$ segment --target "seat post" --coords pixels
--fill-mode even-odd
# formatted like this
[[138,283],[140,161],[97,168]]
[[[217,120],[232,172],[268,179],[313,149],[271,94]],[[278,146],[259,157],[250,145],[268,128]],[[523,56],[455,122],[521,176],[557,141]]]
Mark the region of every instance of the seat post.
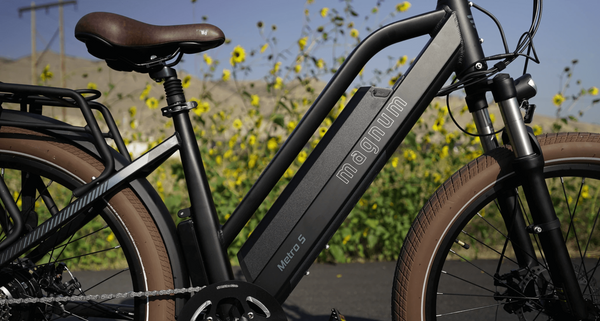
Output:
[[210,283],[232,280],[233,274],[226,249],[223,245],[221,234],[221,227],[213,200],[204,166],[190,119],[188,107],[178,108],[186,105],[185,98],[181,82],[177,77],[176,71],[170,67],[165,66],[160,70],[149,74],[155,80],[164,80],[163,86],[165,90],[168,106],[163,109],[163,113],[168,117],[172,117],[175,130],[181,145],[180,155],[191,205],[191,215],[201,251],[201,255],[204,259],[206,273]]

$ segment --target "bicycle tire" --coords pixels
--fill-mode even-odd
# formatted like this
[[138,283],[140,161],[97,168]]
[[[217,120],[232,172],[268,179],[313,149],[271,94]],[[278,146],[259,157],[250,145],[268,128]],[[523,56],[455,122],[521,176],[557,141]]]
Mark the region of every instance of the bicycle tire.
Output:
[[[120,287],[123,282],[119,277],[130,276],[130,289],[122,292],[172,289],[174,284],[171,264],[163,240],[155,223],[144,204],[131,188],[127,187],[112,197],[100,215],[82,227],[82,238],[72,236],[79,234],[68,232],[72,235],[68,240],[52,246],[52,252],[48,253],[40,259],[40,255],[27,254],[20,259],[20,263],[28,261],[33,257],[38,261],[27,264],[34,264],[32,277],[28,277],[33,285],[39,285],[45,268],[67,260],[66,266],[76,270],[88,266],[94,267],[101,254],[113,266],[123,265],[126,261],[127,268],[121,268],[117,277],[111,275],[108,279],[90,284],[81,284],[80,290],[102,283],[102,289],[84,290],[86,295],[93,294],[112,293],[117,289],[106,282],[118,282]],[[23,185],[10,184],[8,176],[23,173],[29,177],[40,178],[45,184],[44,193],[61,193],[56,199],[68,199],[65,205],[74,199],[68,193],[82,184],[89,182],[100,174],[103,168],[102,163],[91,154],[67,141],[32,130],[3,126],[0,130],[0,165],[3,177],[13,188],[17,201],[26,193],[18,189]],[[86,317],[96,317],[110,315],[114,318],[117,307],[110,304],[119,304],[123,302],[75,302],[64,304],[64,309],[37,305],[26,309],[17,307],[10,307],[11,318],[30,319],[40,318],[46,314],[52,314],[52,318],[78,313]],[[120,307],[126,313],[120,315],[129,318],[132,312],[135,320],[175,320],[175,300],[168,298],[137,298]],[[0,277],[5,287],[15,279],[23,279],[22,273],[12,265],[1,270]],[[35,212],[43,213],[49,209],[38,209],[40,205],[47,205],[41,197],[38,189]],[[103,252],[93,250],[96,244],[115,250]],[[40,286],[38,296],[54,294]],[[78,256],[71,259],[62,255],[70,250]],[[78,254],[89,247],[92,253],[87,255]],[[92,233],[88,232],[91,225],[106,224],[101,228],[92,227]],[[23,213],[30,213],[21,203]],[[54,203],[60,208],[60,201]],[[61,195],[67,192],[67,198]],[[73,272],[77,279],[78,272]],[[71,295],[82,295],[76,292]],[[42,215],[36,220],[42,220]]]
[[[396,266],[392,294],[392,313],[394,320],[451,320],[455,319],[492,320],[516,319],[517,315],[536,320],[553,319],[554,307],[561,305],[551,297],[553,289],[549,276],[553,272],[546,270],[537,237],[532,237],[540,268],[519,270],[510,242],[506,236],[508,231],[498,214],[499,208],[494,201],[499,193],[511,190],[522,194],[511,166],[514,156],[510,148],[498,148],[474,160],[454,174],[440,186],[418,214],[405,240]],[[537,136],[545,159],[544,172],[573,262],[588,307],[597,311],[599,306],[596,268],[589,268],[590,264],[599,264],[597,235],[598,209],[598,187],[600,180],[600,135],[587,133],[560,133]],[[517,200],[527,219],[526,224],[531,224],[530,215],[523,196]],[[590,244],[596,248],[590,251]]]

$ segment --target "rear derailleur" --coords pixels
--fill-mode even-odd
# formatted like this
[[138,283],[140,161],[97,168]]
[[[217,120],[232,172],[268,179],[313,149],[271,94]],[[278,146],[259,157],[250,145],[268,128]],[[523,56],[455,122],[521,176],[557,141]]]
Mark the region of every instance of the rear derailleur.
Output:
[[[78,289],[81,293],[81,288],[80,284],[74,276],[70,275],[70,280],[63,282],[63,272],[70,272],[64,263],[39,265],[35,265],[30,261],[26,259],[21,259],[0,270],[0,299],[16,299],[39,298],[46,296],[71,296]],[[46,316],[53,314],[58,315],[62,315],[66,313],[65,309],[57,303],[53,304],[55,305],[27,303],[16,305],[5,305],[0,308],[0,321],[13,320],[35,320],[42,319]]]

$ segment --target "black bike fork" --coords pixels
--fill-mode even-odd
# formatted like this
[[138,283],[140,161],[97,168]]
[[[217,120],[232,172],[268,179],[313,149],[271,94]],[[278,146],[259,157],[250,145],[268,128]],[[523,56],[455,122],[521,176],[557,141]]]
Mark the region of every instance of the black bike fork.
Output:
[[[540,241],[557,295],[570,314],[584,319],[587,315],[587,310],[567,248],[560,229],[560,222],[555,212],[543,174],[544,159],[541,151],[536,144],[531,141],[536,139],[529,135],[524,124],[517,99],[517,94],[513,79],[505,74],[499,74],[494,79],[491,87],[494,98],[498,103],[505,125],[505,129],[516,157],[513,167],[518,177],[521,181],[526,200],[534,223],[530,230],[539,236]],[[504,218],[508,228],[511,232],[511,242],[518,244],[514,247],[520,265],[531,266],[534,255],[533,247],[524,223],[523,215],[512,215],[521,212],[515,195],[506,195],[505,199],[501,200],[501,207],[506,207],[508,215]]]

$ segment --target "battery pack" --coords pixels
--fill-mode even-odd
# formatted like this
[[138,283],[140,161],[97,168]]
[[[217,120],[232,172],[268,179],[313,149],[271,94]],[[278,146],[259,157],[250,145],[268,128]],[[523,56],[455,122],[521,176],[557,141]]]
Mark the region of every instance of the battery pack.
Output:
[[260,286],[282,303],[302,277],[348,214],[360,196],[356,192],[369,171],[381,157],[379,142],[394,121],[393,108],[387,114],[382,112],[386,103],[390,98],[391,90],[373,87],[362,87],[355,94],[262,220],[238,253],[238,257],[243,273],[248,281]]

